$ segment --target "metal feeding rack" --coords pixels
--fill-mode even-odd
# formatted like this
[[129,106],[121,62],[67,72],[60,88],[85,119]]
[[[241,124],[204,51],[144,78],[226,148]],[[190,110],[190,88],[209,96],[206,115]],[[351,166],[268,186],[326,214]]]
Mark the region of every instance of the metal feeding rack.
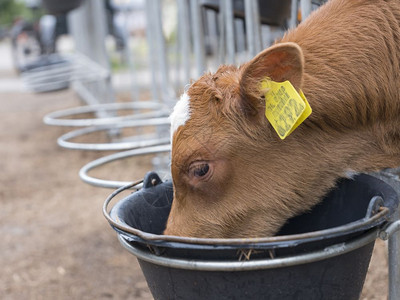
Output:
[[[69,132],[59,137],[57,141],[59,146],[70,149],[81,150],[111,151],[114,150],[125,150],[165,144],[170,144],[169,131],[169,118],[152,118],[150,119],[142,119],[126,121],[115,125],[93,126],[80,129]],[[155,132],[134,135],[134,136],[122,138],[118,138],[112,137],[112,142],[104,143],[79,143],[71,141],[73,139],[82,136],[103,131],[110,132],[118,132],[123,128],[130,128],[141,129],[144,127],[155,127]]]
[[[144,155],[162,152],[169,150],[170,139],[169,128],[169,118],[166,117],[170,111],[168,107],[158,102],[152,101],[138,101],[140,102],[117,103],[111,103],[77,107],[59,111],[52,112],[44,117],[44,122],[49,125],[86,127],[71,131],[59,137],[57,141],[60,146],[65,148],[77,150],[112,151],[119,151],[123,150],[134,149],[132,156]],[[99,183],[95,178],[91,179],[86,173],[91,169],[107,162],[109,158],[105,157],[90,163],[84,167],[80,174],[84,174],[81,177],[84,181],[100,187],[111,187],[114,185]],[[86,136],[90,134],[97,134],[103,132],[108,134],[109,142],[102,143],[74,142],[73,139]],[[159,155],[152,159],[153,167],[165,173],[169,173],[169,156]],[[96,115],[103,115],[103,117],[89,118],[80,119],[72,118],[85,113],[93,113]],[[135,135],[123,137],[122,130],[127,128],[135,131]],[[125,152],[111,155],[111,161],[125,157]],[[129,111],[130,113],[126,115],[119,116],[114,113],[119,110]],[[149,146],[158,146],[160,151],[155,151]]]
[[[137,119],[141,119],[161,117],[168,115],[169,111],[168,107],[158,102],[150,101],[143,101],[139,102],[111,103],[82,106],[52,112],[43,117],[44,123],[48,125],[73,127],[94,126],[113,125],[130,120]],[[85,118],[79,119],[74,117],[80,114],[86,114],[89,113],[93,113],[98,117],[92,118]],[[115,115],[115,111],[131,111],[131,114],[120,116]],[[149,110],[146,112],[139,112],[142,110]]]
[[67,88],[73,81],[92,82],[108,78],[110,75],[109,71],[89,58],[82,54],[74,53],[76,54],[54,54],[42,56],[32,63],[26,66],[25,71],[21,73],[21,78],[26,88],[31,91],[38,92],[47,92]]

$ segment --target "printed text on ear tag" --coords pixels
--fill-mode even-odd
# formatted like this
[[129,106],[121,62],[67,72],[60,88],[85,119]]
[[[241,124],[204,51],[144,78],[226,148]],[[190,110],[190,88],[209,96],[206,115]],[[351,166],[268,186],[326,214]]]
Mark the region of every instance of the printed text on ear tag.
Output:
[[286,81],[281,83],[268,80],[262,82],[262,88],[268,90],[265,96],[266,106],[265,111],[265,115],[281,139],[285,139],[290,134],[311,114],[312,110],[302,91],[298,92],[296,90],[289,81]]

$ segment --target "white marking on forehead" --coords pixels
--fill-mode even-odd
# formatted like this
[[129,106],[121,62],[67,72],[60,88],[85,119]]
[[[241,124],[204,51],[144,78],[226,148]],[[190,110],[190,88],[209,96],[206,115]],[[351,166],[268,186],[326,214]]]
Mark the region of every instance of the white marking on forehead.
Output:
[[180,99],[176,104],[173,111],[170,116],[169,118],[171,123],[171,144],[173,135],[179,127],[185,124],[190,117],[189,97],[187,93],[183,93]]

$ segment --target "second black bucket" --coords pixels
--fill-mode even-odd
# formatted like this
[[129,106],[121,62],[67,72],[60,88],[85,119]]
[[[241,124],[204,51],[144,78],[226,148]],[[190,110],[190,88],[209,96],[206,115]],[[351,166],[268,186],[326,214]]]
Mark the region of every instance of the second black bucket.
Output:
[[397,194],[389,185],[369,175],[360,175],[352,180],[341,180],[336,189],[326,196],[323,202],[308,213],[291,219],[276,237],[252,239],[202,239],[167,236],[161,235],[167,220],[172,199],[172,182],[161,182],[156,174],[150,172],[145,179],[143,188],[118,202],[108,216],[107,207],[112,198],[121,191],[116,192],[107,199],[104,208],[105,215],[112,226],[119,234],[119,240],[125,248],[137,257],[154,299],[359,299],[367,271],[375,240],[380,229],[388,223],[398,204]]

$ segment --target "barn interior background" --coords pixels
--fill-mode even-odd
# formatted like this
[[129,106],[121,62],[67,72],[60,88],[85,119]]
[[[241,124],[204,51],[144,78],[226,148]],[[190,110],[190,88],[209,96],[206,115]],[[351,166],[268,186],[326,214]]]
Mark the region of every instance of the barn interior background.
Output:
[[[0,214],[0,230],[3,236],[0,259],[4,267],[4,279],[0,284],[0,293],[7,299],[71,299],[115,298],[152,299],[134,258],[121,249],[101,215],[101,203],[110,191],[102,188],[117,188],[142,177],[148,170],[156,170],[165,178],[169,177],[169,153],[170,149],[168,117],[171,109],[187,85],[206,71],[216,69],[221,63],[238,64],[245,62],[304,19],[324,1],[304,0],[267,1],[239,0],[140,0],[12,1],[2,0],[0,10],[9,14],[0,14],[1,49],[3,60],[0,76],[2,131],[2,182],[1,200],[4,208]],[[386,294],[387,264],[386,246],[382,243],[377,246],[376,263],[372,263],[363,294],[364,299],[384,299]]]

